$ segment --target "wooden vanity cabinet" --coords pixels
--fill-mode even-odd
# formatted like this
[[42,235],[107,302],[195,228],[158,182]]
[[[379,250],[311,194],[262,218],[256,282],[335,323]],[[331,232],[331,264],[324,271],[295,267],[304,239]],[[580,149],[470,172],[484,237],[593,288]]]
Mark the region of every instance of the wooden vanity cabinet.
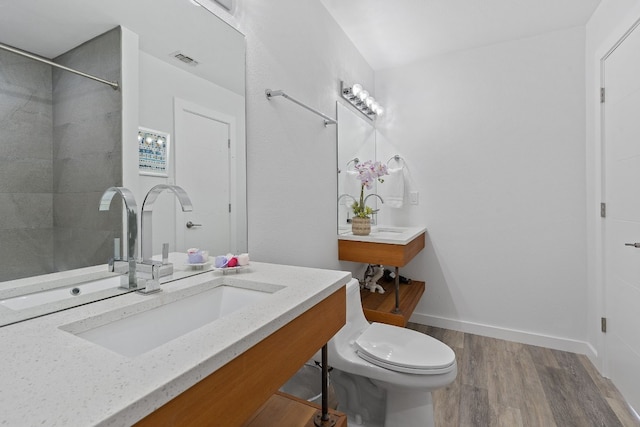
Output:
[[425,246],[425,233],[421,233],[405,245],[401,244],[371,242],[354,240],[338,240],[338,256],[340,260],[372,264],[378,264],[397,267],[402,267],[409,263]]
[[[361,290],[361,297],[363,309],[366,318],[371,322],[379,322],[404,327],[407,323],[425,290],[425,283],[417,280],[412,280],[411,284],[407,285],[390,282],[378,282],[385,290],[385,294],[373,293],[366,289]],[[378,264],[396,267],[396,275],[399,268],[409,263],[425,246],[425,233],[421,233],[406,244],[383,243],[354,240],[338,240],[338,251],[340,260],[372,264]],[[396,294],[397,294],[399,310],[396,310]]]
[[[135,425],[152,427],[163,426],[221,426],[228,427],[241,426],[255,417],[254,415],[277,391],[306,362],[346,323],[346,293],[344,286],[269,336],[140,421]],[[268,427],[282,424],[263,424],[263,427]]]

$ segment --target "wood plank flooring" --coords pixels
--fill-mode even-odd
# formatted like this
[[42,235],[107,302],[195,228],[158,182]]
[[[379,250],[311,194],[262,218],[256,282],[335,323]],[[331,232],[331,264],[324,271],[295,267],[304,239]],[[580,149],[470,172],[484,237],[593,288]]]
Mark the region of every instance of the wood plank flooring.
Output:
[[586,356],[443,329],[409,323],[407,327],[432,336],[444,342],[455,351],[458,365],[458,375],[456,381],[448,387],[433,393],[436,427],[483,427],[488,426],[521,427],[640,427],[640,422],[636,419],[611,381],[600,376]]

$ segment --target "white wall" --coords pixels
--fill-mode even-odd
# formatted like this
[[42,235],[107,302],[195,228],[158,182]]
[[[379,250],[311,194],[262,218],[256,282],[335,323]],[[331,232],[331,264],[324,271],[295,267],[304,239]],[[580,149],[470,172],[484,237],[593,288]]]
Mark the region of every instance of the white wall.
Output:
[[614,2],[603,1],[594,13],[586,27],[586,101],[587,105],[586,152],[587,167],[586,171],[587,193],[586,205],[587,217],[588,279],[588,340],[597,349],[597,357],[591,359],[602,371],[603,367],[604,338],[600,330],[599,319],[607,316],[604,308],[602,258],[602,226],[599,214],[599,205],[602,200],[601,176],[600,105],[599,101],[600,75],[600,60],[640,17],[640,4],[634,0],[619,0]]
[[446,55],[408,66],[376,72],[376,97],[386,105],[386,114],[378,123],[378,158],[384,160],[397,153],[406,159],[410,172],[410,189],[419,192],[420,204],[393,213],[385,207],[381,221],[398,225],[425,225],[428,230],[427,247],[403,270],[406,276],[426,281],[428,287],[412,319],[419,322],[586,353],[586,315],[585,162],[584,27],[578,27]]
[[264,94],[265,89],[282,89],[292,96],[334,118],[341,79],[348,83],[358,81],[369,87],[373,87],[373,71],[318,0],[281,0],[274,2],[243,0],[236,3],[235,19],[247,38],[247,124],[249,251],[253,260],[277,263],[328,268],[339,268],[337,257],[336,221],[337,214],[336,133],[335,126],[324,127],[322,119],[281,97],[267,100]]

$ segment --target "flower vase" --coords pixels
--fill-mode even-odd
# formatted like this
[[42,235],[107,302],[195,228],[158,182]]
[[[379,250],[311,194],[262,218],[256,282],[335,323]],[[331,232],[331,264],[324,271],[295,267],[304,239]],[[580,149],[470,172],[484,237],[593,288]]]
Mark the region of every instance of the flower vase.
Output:
[[370,234],[371,230],[371,222],[370,218],[353,217],[351,221],[352,229],[352,234],[355,235],[365,236]]

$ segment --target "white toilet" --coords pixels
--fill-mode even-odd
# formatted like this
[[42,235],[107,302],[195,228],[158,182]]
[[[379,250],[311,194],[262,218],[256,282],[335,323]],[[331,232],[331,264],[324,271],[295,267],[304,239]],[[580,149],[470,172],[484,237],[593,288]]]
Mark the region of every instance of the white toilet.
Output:
[[335,369],[332,373],[333,384],[341,388],[344,396],[338,409],[349,414],[349,425],[359,425],[393,427],[417,427],[434,426],[433,407],[430,391],[449,385],[456,379],[457,371],[455,352],[445,344],[429,336],[409,329],[378,323],[368,324],[362,309],[358,281],[354,279],[347,284],[346,306],[346,325],[328,342],[328,365]]

